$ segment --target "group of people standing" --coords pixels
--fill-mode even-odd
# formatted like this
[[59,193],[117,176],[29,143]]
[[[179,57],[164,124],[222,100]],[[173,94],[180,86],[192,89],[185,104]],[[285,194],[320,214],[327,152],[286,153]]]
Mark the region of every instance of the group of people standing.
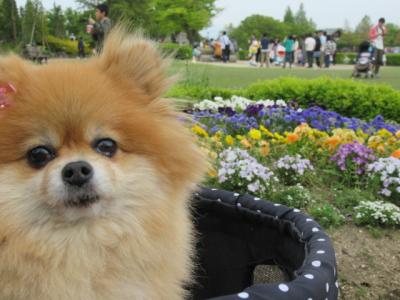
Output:
[[294,64],[302,66],[308,65],[309,68],[312,68],[315,62],[317,66],[321,68],[324,66],[328,69],[333,62],[336,51],[336,43],[332,36],[326,34],[326,32],[320,31],[314,35],[308,34],[301,38],[299,38],[295,35],[290,35],[284,38],[282,42],[278,39],[272,40],[268,38],[268,34],[264,33],[261,39],[257,40],[255,36],[252,36],[249,48],[249,64],[253,66],[270,67],[271,62],[277,65],[282,65],[283,68],[290,67]]

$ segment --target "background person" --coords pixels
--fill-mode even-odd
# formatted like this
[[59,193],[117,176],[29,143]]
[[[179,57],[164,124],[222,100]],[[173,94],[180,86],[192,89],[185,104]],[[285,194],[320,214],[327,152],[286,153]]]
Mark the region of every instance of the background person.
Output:
[[374,26],[370,29],[369,36],[371,43],[374,48],[375,63],[374,72],[375,77],[379,77],[379,74],[380,66],[383,65],[384,45],[384,36],[386,35],[387,31],[386,27],[384,26],[385,22],[385,18],[380,18],[377,25]]
[[108,14],[109,10],[107,4],[100,4],[96,6],[96,10],[95,15],[96,21],[91,18],[89,18],[89,24],[93,26],[90,30],[90,32],[96,44],[96,51],[98,55],[101,52],[105,38],[110,31],[112,26],[111,21],[108,17]]

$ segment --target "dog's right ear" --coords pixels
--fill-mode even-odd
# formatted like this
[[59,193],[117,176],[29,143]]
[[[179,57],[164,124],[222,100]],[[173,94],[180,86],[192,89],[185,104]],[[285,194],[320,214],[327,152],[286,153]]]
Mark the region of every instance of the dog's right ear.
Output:
[[100,66],[102,70],[120,82],[126,82],[140,88],[149,98],[152,101],[160,97],[171,82],[166,75],[166,71],[168,64],[168,60],[162,57],[154,42],[146,39],[140,34],[129,34],[122,25],[116,25],[109,34],[105,42],[104,48],[99,58]]
[[8,84],[12,84],[14,87],[18,88],[26,79],[27,74],[26,70],[27,64],[24,60],[16,55],[12,54],[6,56],[0,57],[0,85]]

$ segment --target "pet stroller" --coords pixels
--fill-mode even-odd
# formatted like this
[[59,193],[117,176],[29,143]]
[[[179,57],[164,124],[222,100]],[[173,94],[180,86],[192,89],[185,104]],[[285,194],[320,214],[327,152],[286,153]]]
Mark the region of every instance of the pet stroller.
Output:
[[[336,300],[338,296],[338,288],[335,253],[329,238],[315,221],[298,210],[247,195],[234,193],[220,190],[202,188],[193,198],[194,205],[193,218],[198,233],[197,248],[197,258],[196,283],[191,289],[192,299],[197,300],[209,299],[220,300],[255,299],[261,300],[298,299],[323,299]],[[262,280],[255,278],[254,273],[259,276],[262,269]]]
[[356,59],[354,69],[351,77],[361,77],[363,74],[365,78],[373,78],[374,76],[373,72],[372,71],[374,58],[373,60],[373,53],[372,48],[369,42],[365,41],[361,43],[359,47],[359,51]]

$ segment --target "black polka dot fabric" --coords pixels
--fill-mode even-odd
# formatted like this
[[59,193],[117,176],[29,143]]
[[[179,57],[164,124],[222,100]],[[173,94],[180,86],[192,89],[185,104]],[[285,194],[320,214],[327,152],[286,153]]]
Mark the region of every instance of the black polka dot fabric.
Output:
[[[334,300],[338,298],[338,288],[335,253],[330,239],[323,231],[317,222],[297,209],[290,208],[245,194],[239,194],[226,191],[202,188],[193,196],[193,219],[198,233],[197,240],[197,256],[196,283],[191,289],[193,299],[231,300],[236,299],[273,299]],[[278,265],[286,275],[288,279],[283,282],[253,285],[253,276],[254,268],[258,265]]]

